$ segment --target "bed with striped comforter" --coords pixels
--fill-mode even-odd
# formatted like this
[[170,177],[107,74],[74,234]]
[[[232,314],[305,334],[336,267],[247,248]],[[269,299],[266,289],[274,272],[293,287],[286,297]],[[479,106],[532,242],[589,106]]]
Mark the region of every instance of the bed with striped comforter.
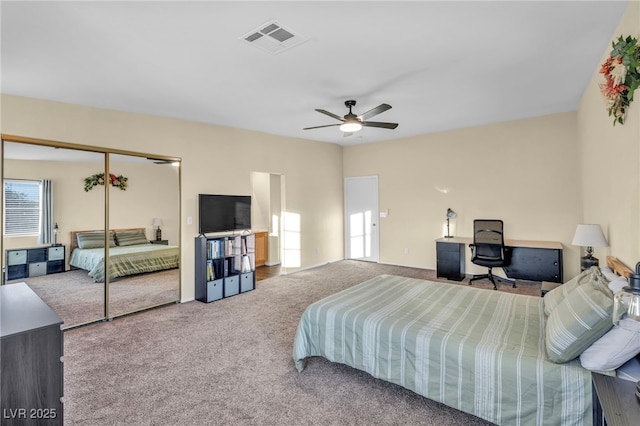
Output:
[[553,363],[547,359],[544,339],[545,317],[542,298],[538,297],[491,291],[470,287],[388,275],[381,275],[309,305],[301,317],[295,336],[293,356],[297,370],[302,372],[307,357],[318,356],[367,372],[373,376],[402,386],[428,398],[495,423],[505,425],[576,425],[591,424],[591,373],[583,368],[578,359],[562,364]]
[[[129,246],[118,246],[109,248],[109,280],[132,275],[171,269],[179,267],[179,246],[174,246],[151,244],[138,244]],[[104,248],[97,248],[83,249],[75,248],[72,253],[69,263],[76,268],[87,270],[89,276],[94,282],[101,283],[105,281],[105,275],[104,258],[105,252]]]

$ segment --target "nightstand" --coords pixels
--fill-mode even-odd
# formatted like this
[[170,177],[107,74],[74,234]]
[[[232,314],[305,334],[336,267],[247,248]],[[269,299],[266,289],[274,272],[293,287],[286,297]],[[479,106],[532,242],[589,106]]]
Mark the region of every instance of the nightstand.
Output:
[[168,245],[168,240],[150,240],[150,243],[155,244]]
[[592,373],[593,395],[593,426],[599,426],[603,425],[612,426],[632,426],[640,424],[640,402],[635,395],[636,382],[596,373]]

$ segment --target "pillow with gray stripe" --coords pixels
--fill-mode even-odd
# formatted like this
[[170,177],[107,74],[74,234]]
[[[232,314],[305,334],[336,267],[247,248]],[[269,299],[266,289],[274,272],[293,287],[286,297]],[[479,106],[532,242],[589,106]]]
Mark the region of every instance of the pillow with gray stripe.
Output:
[[149,244],[149,240],[147,239],[145,234],[143,230],[132,230],[130,231],[115,231],[117,243],[118,246],[127,246],[143,244]]
[[545,294],[543,299],[544,307],[544,312],[548,317],[554,309],[566,298],[568,294],[576,288],[576,287],[589,282],[594,279],[607,281],[602,273],[597,266],[594,266],[584,271],[569,281],[561,285]]
[[[100,248],[104,248],[104,232],[87,232],[87,233],[76,234],[78,247],[82,249]],[[112,232],[109,235],[109,247],[115,247],[116,245]]]
[[593,274],[591,280],[575,287],[555,308],[548,317],[545,330],[545,341],[548,358],[555,363],[564,363],[575,358],[602,336],[612,327],[613,295],[599,274]]

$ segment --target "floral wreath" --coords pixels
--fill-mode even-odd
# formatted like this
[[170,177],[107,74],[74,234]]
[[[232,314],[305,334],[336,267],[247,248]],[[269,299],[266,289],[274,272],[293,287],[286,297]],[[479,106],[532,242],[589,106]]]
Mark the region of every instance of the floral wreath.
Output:
[[640,46],[637,39],[630,36],[624,38],[620,36],[617,41],[612,42],[612,50],[609,56],[602,65],[599,72],[604,75],[606,82],[600,85],[601,92],[605,98],[609,115],[614,117],[613,124],[619,123],[624,124],[628,108],[633,98],[634,91],[640,86]]
[[[86,192],[90,191],[94,187],[98,185],[104,185],[105,183],[104,173],[100,173],[91,176],[84,179],[84,191]],[[117,176],[113,174],[109,174],[109,182],[112,186],[117,187],[124,191],[126,190],[128,178],[121,175]]]

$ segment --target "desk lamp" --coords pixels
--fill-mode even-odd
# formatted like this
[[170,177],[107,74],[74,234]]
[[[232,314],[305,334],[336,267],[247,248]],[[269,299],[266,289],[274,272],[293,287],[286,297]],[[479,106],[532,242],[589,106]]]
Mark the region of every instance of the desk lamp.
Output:
[[[629,318],[640,322],[640,262],[637,262],[635,270],[635,274],[630,274],[628,278],[629,285],[624,287],[614,295],[614,300],[613,321],[614,325],[617,325],[622,316],[626,313]],[[640,401],[640,381],[637,381],[635,395]]]
[[599,266],[599,260],[592,255],[593,247],[604,247],[608,246],[608,243],[599,224],[578,224],[573,238],[572,245],[581,246],[586,247],[586,256],[581,257],[581,272],[593,266]]
[[450,208],[448,208],[447,211],[446,215],[447,219],[447,236],[446,234],[445,238],[451,238],[454,236],[450,235],[450,223],[449,223],[451,218],[455,218],[457,215],[457,213]]
[[156,227],[156,241],[160,241],[162,238],[160,226],[163,224],[161,219],[159,218],[155,218],[154,217],[152,226]]

